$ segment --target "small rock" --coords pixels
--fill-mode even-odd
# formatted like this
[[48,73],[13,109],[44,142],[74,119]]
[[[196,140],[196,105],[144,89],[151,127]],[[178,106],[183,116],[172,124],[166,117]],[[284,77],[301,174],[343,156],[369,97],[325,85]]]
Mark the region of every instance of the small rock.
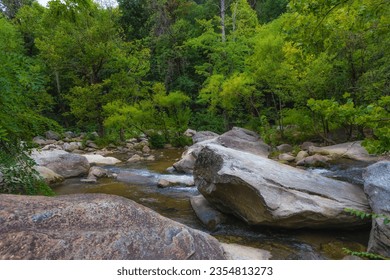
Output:
[[157,184],[158,187],[161,188],[166,188],[170,186],[171,185],[170,182],[164,179],[160,179]]
[[92,142],[94,141],[88,140],[86,142],[86,146],[90,148],[96,149],[100,148],[95,144],[97,143]]
[[58,140],[60,139],[60,135],[57,133],[53,131],[50,131],[50,130],[46,132],[45,135],[46,139],[53,140],[59,141]]
[[229,260],[269,260],[272,256],[270,252],[265,250],[249,247],[237,244],[233,244],[221,243],[222,247],[223,248],[225,253],[225,257]]
[[133,155],[129,160],[128,158],[128,162],[138,162],[143,160],[143,158],[137,154]]
[[64,134],[64,137],[72,139],[70,138],[72,138],[76,137],[76,134],[74,132],[70,131],[66,131]]
[[187,137],[192,137],[197,133],[196,131],[191,129],[188,129],[182,134]]
[[287,153],[292,151],[293,149],[293,147],[291,145],[287,144],[282,144],[276,147],[279,152]]
[[297,166],[301,166],[320,167],[327,167],[330,160],[330,158],[326,156],[316,154],[312,156],[309,156],[301,160],[296,163]]
[[149,154],[151,150],[148,146],[145,145],[142,149],[142,152],[146,154]]
[[282,161],[291,162],[295,160],[295,157],[290,154],[284,153],[282,155],[281,153],[278,157],[279,160]]
[[312,142],[305,142],[301,144],[300,148],[304,151],[308,151],[311,146],[315,147],[318,146],[318,145]]
[[170,144],[164,144],[164,149],[171,149],[173,146]]
[[91,136],[95,138],[98,138],[99,136],[99,134],[95,131],[91,133]]
[[80,179],[81,182],[88,183],[97,183],[97,179],[95,178],[87,178],[85,179]]
[[107,170],[97,166],[92,166],[89,171],[88,178],[100,178],[109,177],[109,172]]
[[363,260],[363,259],[357,256],[351,255],[349,255],[344,257],[343,256],[342,260]]
[[43,137],[39,136],[33,138],[33,142],[37,144],[43,146],[41,145],[46,145],[46,141]]
[[198,132],[192,136],[192,139],[194,144],[207,140],[213,139],[219,136],[219,134],[209,131],[200,131]]
[[132,138],[125,141],[128,143],[133,143],[133,144],[138,142],[136,138]]
[[155,156],[151,155],[146,158],[145,159],[145,160],[150,161],[155,161]]
[[120,160],[113,157],[105,157],[101,155],[93,154],[84,154],[86,155],[82,155],[87,158],[88,162],[91,164],[96,164],[109,165],[113,165],[117,164],[121,162]]
[[309,156],[308,152],[306,151],[299,151],[297,155],[295,161],[298,162]]

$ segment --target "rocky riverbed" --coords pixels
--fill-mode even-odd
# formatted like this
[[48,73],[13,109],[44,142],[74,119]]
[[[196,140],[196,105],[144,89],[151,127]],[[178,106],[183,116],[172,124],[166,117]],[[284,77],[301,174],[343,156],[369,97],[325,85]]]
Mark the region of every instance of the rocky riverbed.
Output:
[[[255,133],[239,128],[235,128],[221,136],[206,132],[192,134],[195,145],[188,148],[181,156],[182,150],[175,149],[151,150],[145,139],[131,140],[126,152],[117,148],[102,151],[95,148],[67,152],[64,145],[42,143],[43,150],[32,155],[41,168],[54,172],[63,181],[52,186],[58,195],[58,200],[48,199],[34,200],[1,196],[10,206],[15,198],[24,210],[23,203],[41,205],[46,210],[30,212],[13,212],[5,206],[0,209],[0,219],[6,221],[10,215],[22,220],[42,216],[49,235],[56,239],[50,230],[51,215],[44,214],[57,203],[61,205],[66,202],[70,217],[63,217],[62,221],[73,220],[72,215],[84,214],[65,195],[74,194],[73,198],[81,203],[91,203],[103,209],[105,200],[113,202],[113,209],[130,207],[134,211],[141,211],[139,204],[181,224],[200,231],[209,236],[214,236],[223,245],[217,245],[209,256],[196,253],[193,248],[207,244],[190,245],[190,252],[173,255],[161,255],[164,250],[160,245],[155,252],[151,250],[148,255],[131,254],[124,251],[115,258],[149,258],[155,254],[156,258],[216,258],[234,258],[311,259],[340,259],[346,256],[343,247],[355,251],[365,251],[369,243],[369,251],[382,253],[388,248],[387,229],[380,218],[373,221],[374,232],[370,232],[370,220],[363,220],[345,212],[343,208],[351,208],[366,212],[371,209],[387,215],[386,209],[376,203],[371,191],[380,188],[384,194],[388,193],[388,180],[386,176],[378,182],[375,169],[365,172],[367,166],[374,160],[358,147],[359,159],[353,159],[359,171],[359,180],[344,182],[326,178],[313,171],[300,170],[267,158],[270,150]],[[9,246],[15,236],[8,229],[15,226],[11,219],[11,224],[3,223],[0,229],[0,235],[6,237],[1,244],[6,250],[0,251],[2,258],[8,259],[19,247]],[[108,234],[107,246],[111,248],[119,241],[111,237],[111,233],[123,240],[127,225],[115,233],[99,230],[96,242]],[[351,153],[342,152],[339,147],[319,150],[333,160],[342,158],[346,153],[351,161]],[[239,248],[235,244],[245,245],[258,250],[255,258],[252,253],[235,255],[226,250]],[[99,203],[93,202],[98,198],[88,195],[95,193],[112,194],[131,199],[127,202],[106,196],[98,197]],[[310,148],[301,152],[308,153],[300,159],[289,151],[286,145],[278,148],[294,158],[294,163],[310,156]],[[20,237],[42,225],[36,222],[31,224],[26,223],[30,228],[19,228]],[[65,251],[62,258],[82,258],[82,251]],[[94,258],[114,258],[106,252],[99,252]],[[377,167],[388,175],[388,161]],[[177,241],[172,252],[182,251],[181,241]],[[104,221],[112,214],[101,216],[102,223],[95,226],[104,228]],[[184,243],[197,239],[190,232]],[[156,228],[150,228],[152,237],[159,231],[157,221]],[[22,251],[16,258],[34,258],[32,255],[22,257],[26,252]],[[350,147],[361,146],[357,143],[344,145],[349,152]],[[71,239],[63,238],[60,244],[71,244]],[[160,215],[150,214],[153,221],[160,220]],[[84,258],[92,258],[93,252],[88,251]],[[89,215],[100,215],[102,210],[95,211]],[[322,169],[322,173],[339,171]],[[80,236],[84,236],[85,230],[80,228]],[[140,242],[128,239],[125,243]],[[31,237],[24,246],[30,246]],[[334,155],[329,151],[335,150],[339,154]],[[363,190],[364,183],[369,200]],[[68,216],[59,211],[58,216]],[[281,162],[292,162],[286,160],[282,157]],[[234,244],[225,247],[222,243]],[[48,258],[56,258],[54,253]],[[177,171],[186,172],[178,175]]]

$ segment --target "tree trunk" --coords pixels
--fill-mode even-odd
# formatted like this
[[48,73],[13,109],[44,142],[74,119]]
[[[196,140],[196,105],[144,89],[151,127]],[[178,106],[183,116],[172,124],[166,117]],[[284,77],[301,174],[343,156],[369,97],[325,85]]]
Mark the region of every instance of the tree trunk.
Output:
[[221,28],[222,38],[222,42],[224,42],[226,41],[225,24],[225,0],[221,0],[220,4],[221,4],[220,10],[221,16]]

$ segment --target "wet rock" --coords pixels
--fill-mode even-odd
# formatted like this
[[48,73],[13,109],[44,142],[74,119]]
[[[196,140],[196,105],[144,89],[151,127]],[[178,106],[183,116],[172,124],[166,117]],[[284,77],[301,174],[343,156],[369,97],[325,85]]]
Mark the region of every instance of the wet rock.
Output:
[[164,179],[160,179],[157,184],[158,187],[161,188],[166,188],[171,186],[170,182]]
[[101,194],[80,194],[75,195],[51,197],[6,195],[0,195],[0,217],[4,218],[0,226],[0,259],[34,259],[57,260],[83,259],[94,260],[115,259],[119,260],[134,259],[144,260],[157,259],[225,259],[222,248],[217,240],[209,235],[168,219],[147,208],[132,201],[121,197]]
[[105,157],[101,155],[95,154],[84,154],[83,156],[88,160],[89,164],[108,165],[113,165],[117,164],[121,162],[120,160],[113,157]]
[[66,178],[82,176],[87,174],[89,170],[90,166],[86,158],[83,156],[75,154],[71,154],[65,151],[61,150],[54,150],[52,151],[33,151],[31,156],[35,161],[38,165],[46,167],[52,170],[56,173]]
[[225,257],[229,260],[269,260],[272,256],[270,252],[262,249],[259,249],[241,245],[237,244],[233,244],[221,243],[225,253]]
[[383,217],[372,218],[372,227],[368,247],[368,252],[379,254],[383,256],[390,257],[390,224],[384,224],[384,217],[390,220],[390,161],[382,161],[369,166],[363,174],[364,184],[364,190],[367,195],[369,203],[373,212],[379,215],[383,215]]
[[330,164],[327,163],[331,160],[329,157],[321,155],[316,154],[316,155],[309,156],[304,158],[296,163],[297,166],[318,167],[326,167]]
[[64,180],[64,177],[56,173],[52,170],[43,166],[34,166],[34,168],[45,181],[48,184],[53,184],[58,183]]
[[155,156],[154,155],[150,155],[146,157],[145,160],[148,161],[155,161]]
[[226,219],[226,215],[215,209],[203,196],[204,195],[197,195],[199,196],[194,196],[190,198],[190,202],[193,209],[196,215],[199,219],[208,229],[213,230],[218,229],[219,225],[225,222],[227,218]]
[[89,171],[88,178],[101,178],[110,177],[110,172],[107,170],[97,166],[92,166]]
[[46,139],[51,140],[55,140],[57,141],[61,139],[59,138],[61,138],[59,134],[53,131],[47,131],[45,134]]
[[154,177],[150,177],[137,174],[134,173],[129,171],[123,171],[119,173],[118,174],[116,179],[119,181],[124,182],[131,184],[140,185],[145,185],[154,186],[156,185],[156,181]]
[[181,186],[194,186],[194,180],[192,176],[180,175],[162,175],[160,181],[159,179],[158,186],[161,187]]
[[199,153],[195,166],[194,173],[195,183],[198,189],[211,204],[223,212],[231,213],[252,225],[269,225],[286,228],[348,228],[366,226],[367,222],[345,212],[345,208],[357,209],[363,211],[369,211],[368,202],[362,189],[358,186],[328,178],[282,164],[263,157],[222,147],[214,144],[210,144]]

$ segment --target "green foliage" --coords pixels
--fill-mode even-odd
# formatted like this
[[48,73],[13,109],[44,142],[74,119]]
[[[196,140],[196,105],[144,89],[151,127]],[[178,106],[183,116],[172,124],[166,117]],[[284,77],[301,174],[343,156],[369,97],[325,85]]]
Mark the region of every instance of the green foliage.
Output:
[[358,252],[350,250],[346,248],[343,248],[343,250],[346,254],[354,256],[358,256],[359,257],[368,259],[373,260],[388,260],[390,259],[383,256],[377,254],[366,252]]
[[387,216],[382,214],[372,213],[367,213],[359,210],[347,208],[347,209],[343,210],[346,212],[361,218],[362,219],[373,219],[371,218],[378,219],[383,219],[383,223],[386,225],[390,223],[390,217]]
[[2,175],[0,185],[0,193],[35,195],[54,195],[54,192],[46,184],[37,171],[34,169],[35,163],[28,155],[27,149],[22,146],[18,147],[11,144],[3,144],[0,150],[0,172]]
[[[383,220],[383,224],[386,225],[390,224],[390,217],[387,216],[382,214],[372,213],[367,213],[359,210],[347,208],[344,211],[353,215],[361,218],[362,219],[381,219]],[[360,252],[352,251],[346,248],[343,248],[344,252],[348,254],[364,258],[376,260],[389,260],[389,258],[384,257],[384,256],[372,253],[366,252]]]
[[156,149],[163,148],[166,143],[164,136],[158,133],[153,133],[149,135],[149,140],[152,148],[158,148]]

